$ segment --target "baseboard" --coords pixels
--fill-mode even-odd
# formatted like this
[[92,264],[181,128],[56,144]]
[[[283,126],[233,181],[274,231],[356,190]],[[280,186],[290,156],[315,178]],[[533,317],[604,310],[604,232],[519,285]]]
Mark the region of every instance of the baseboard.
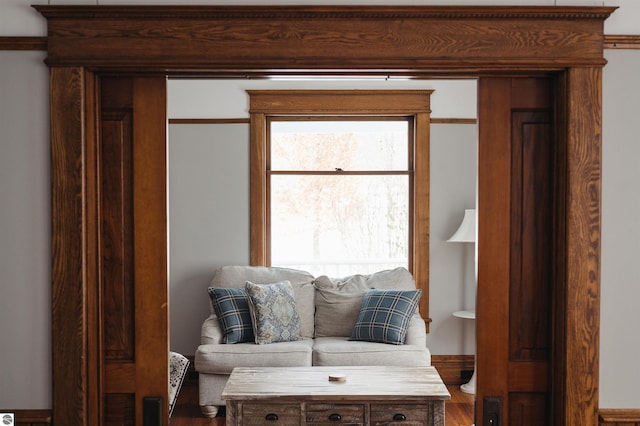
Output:
[[467,382],[469,379],[463,377],[463,372],[474,371],[474,355],[431,355],[431,362],[434,367],[435,366],[444,383],[447,385],[459,385]]
[[640,409],[599,409],[599,426],[621,426],[623,425],[636,426],[640,425]]
[[14,413],[14,422],[15,426],[40,426],[51,425],[52,410],[48,409],[9,409],[1,408],[0,412],[5,413]]

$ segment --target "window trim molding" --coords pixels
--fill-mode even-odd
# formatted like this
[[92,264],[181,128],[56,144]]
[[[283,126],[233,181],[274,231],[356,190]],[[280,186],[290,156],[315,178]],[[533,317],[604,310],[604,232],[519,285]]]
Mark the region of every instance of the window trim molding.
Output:
[[429,164],[430,146],[430,97],[434,90],[248,90],[250,103],[250,265],[266,266],[270,264],[268,235],[267,210],[267,116],[272,115],[348,115],[353,116],[376,115],[397,115],[413,118],[414,142],[412,199],[409,228],[412,236],[410,241],[409,268],[413,275],[417,286],[422,292],[419,309],[427,325],[431,322],[429,314],[429,196],[430,168]]

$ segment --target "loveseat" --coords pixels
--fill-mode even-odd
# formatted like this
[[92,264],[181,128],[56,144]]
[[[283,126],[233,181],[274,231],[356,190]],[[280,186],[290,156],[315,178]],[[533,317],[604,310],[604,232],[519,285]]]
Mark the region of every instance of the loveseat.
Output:
[[[426,345],[426,326],[417,308],[420,293],[411,274],[404,268],[382,271],[369,275],[355,275],[339,279],[332,279],[325,276],[315,277],[304,271],[274,267],[226,266],[216,270],[208,290],[210,297],[210,314],[201,327],[201,343],[195,354],[195,368],[199,375],[199,403],[205,416],[214,417],[225,401],[221,399],[221,393],[232,370],[236,367],[322,366],[377,365],[427,366],[431,363],[430,353]],[[270,314],[286,317],[284,328],[294,327],[284,332],[268,322]],[[263,309],[260,304],[269,305],[269,292],[276,295],[277,304]],[[386,323],[379,324],[381,312],[386,310]]]

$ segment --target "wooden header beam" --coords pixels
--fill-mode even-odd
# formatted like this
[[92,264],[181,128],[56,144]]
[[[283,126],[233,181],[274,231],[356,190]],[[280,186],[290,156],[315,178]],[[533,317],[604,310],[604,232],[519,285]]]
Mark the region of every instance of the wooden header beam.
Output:
[[616,8],[610,7],[380,7],[310,6],[306,7],[96,6],[34,6],[48,21],[48,65],[80,65],[104,69],[133,70],[140,69],[173,72],[208,71],[238,73],[334,72],[399,73],[434,72],[438,73],[525,68],[530,70],[559,69],[569,66],[602,66],[603,22]]

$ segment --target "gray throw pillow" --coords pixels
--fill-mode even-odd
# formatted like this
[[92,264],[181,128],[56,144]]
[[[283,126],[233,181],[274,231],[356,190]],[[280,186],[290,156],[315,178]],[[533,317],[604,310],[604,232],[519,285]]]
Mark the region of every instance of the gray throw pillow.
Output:
[[316,289],[315,306],[315,337],[350,337],[360,310],[365,293],[369,289],[366,283],[366,277],[362,275],[354,275],[340,280],[333,280],[324,275],[319,277],[313,282]]

